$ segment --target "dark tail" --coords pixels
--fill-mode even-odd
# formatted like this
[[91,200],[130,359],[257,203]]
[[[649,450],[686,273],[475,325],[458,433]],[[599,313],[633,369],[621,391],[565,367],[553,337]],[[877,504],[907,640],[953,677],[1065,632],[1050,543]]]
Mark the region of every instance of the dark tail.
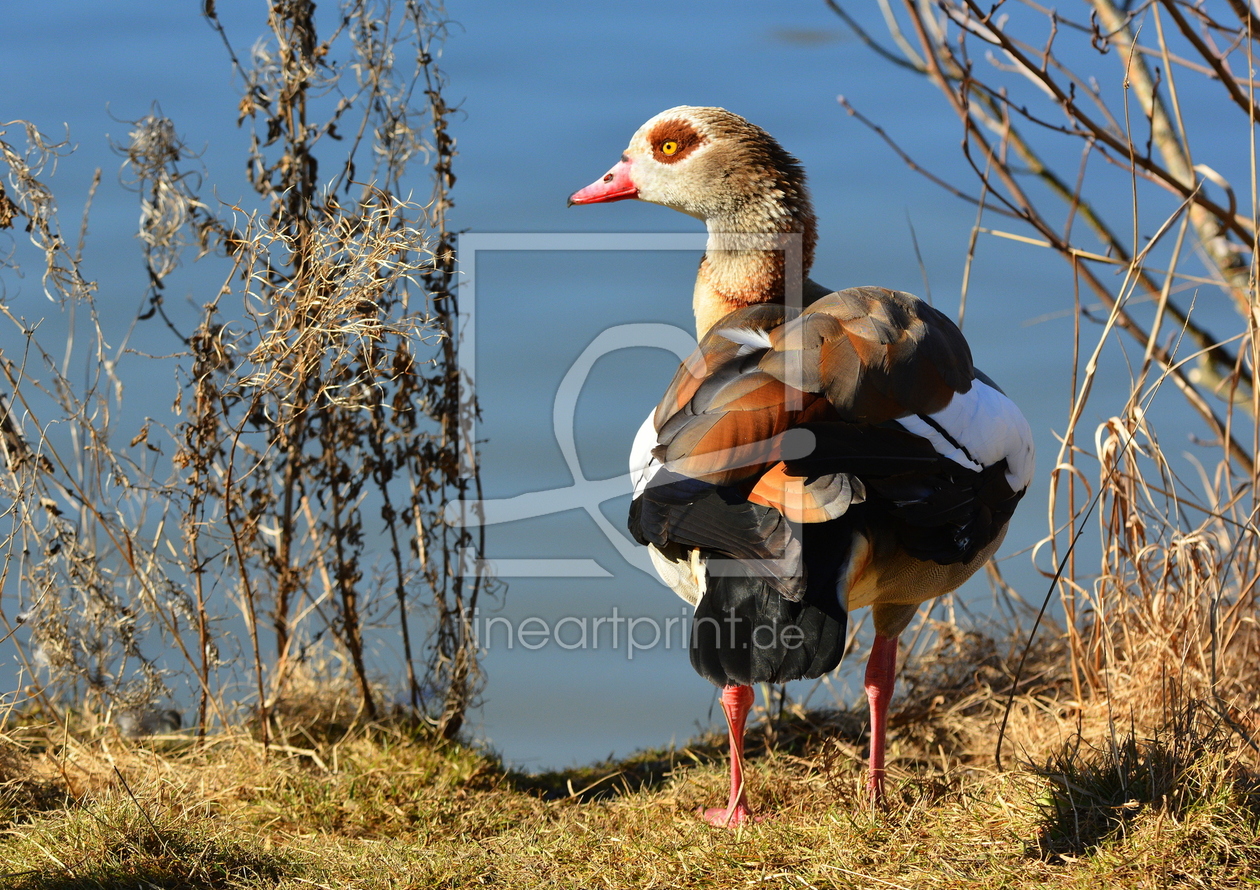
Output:
[[709,574],[708,587],[695,612],[690,645],[691,662],[695,670],[717,686],[748,685],[759,682],[782,682],[802,678],[815,678],[837,667],[843,654],[848,619],[835,593],[834,578],[818,578],[820,589],[816,591],[814,577],[810,577],[810,589],[801,603],[783,599],[762,579],[732,559],[720,561],[722,575]]

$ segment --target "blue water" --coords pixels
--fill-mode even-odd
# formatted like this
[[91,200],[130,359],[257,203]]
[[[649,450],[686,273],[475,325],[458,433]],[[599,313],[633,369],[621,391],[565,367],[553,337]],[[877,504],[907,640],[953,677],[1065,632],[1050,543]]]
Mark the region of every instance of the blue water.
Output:
[[[443,61],[459,147],[453,226],[476,233],[698,232],[700,223],[662,208],[630,202],[566,209],[565,197],[607,171],[643,119],[676,104],[722,104],[765,127],[806,164],[820,221],[820,247],[813,278],[832,287],[878,284],[926,295],[953,314],[975,209],[918,177],[835,101],[841,92],[938,175],[970,188],[971,172],[957,150],[961,128],[930,85],[877,59],[821,3],[641,2],[606,6],[559,0],[534,3],[451,2],[446,9],[453,23]],[[139,307],[145,283],[132,234],[138,201],[116,182],[118,159],[105,140],[124,140],[127,124],[157,103],[201,157],[223,202],[249,195],[242,163],[246,134],[235,127],[237,88],[217,37],[197,14],[197,4],[112,3],[107,6],[51,0],[7,7],[0,15],[0,73],[6,90],[0,119],[25,118],[54,134],[66,126],[79,150],[63,161],[52,181],[62,201],[63,225],[72,230],[95,166],[105,169],[86,256],[108,327],[121,335]],[[494,499],[566,486],[575,481],[554,436],[551,411],[557,388],[576,357],[613,324],[659,323],[691,331],[690,296],[697,252],[486,251],[477,263],[477,360],[485,495]],[[525,768],[562,766],[684,739],[712,721],[714,694],[677,647],[630,653],[626,646],[510,648],[491,640],[484,703],[470,721],[470,733]],[[1024,408],[1038,437],[1039,475],[1003,546],[1003,572],[1027,599],[1039,601],[1046,587],[1024,552],[1045,534],[1046,483],[1070,399],[1072,280],[1064,262],[1035,247],[982,237],[972,271],[966,327],[978,363]],[[666,589],[629,564],[586,512],[571,510],[491,527],[490,558],[587,560],[601,567],[603,577],[510,578],[506,600],[483,608],[482,618],[594,619],[613,615],[663,620],[680,614],[680,604]],[[629,441],[670,377],[675,361],[663,349],[640,348],[608,354],[595,364],[577,403],[573,434],[584,478],[598,480],[624,474]],[[1085,431],[1121,408],[1129,379],[1119,352],[1112,349],[1082,427]],[[4,298],[23,316],[44,317],[51,334],[64,325],[34,279],[2,274]],[[220,12],[240,50],[262,30],[263,3],[219,0]],[[217,285],[215,262],[184,273],[170,300],[200,305]],[[127,383],[156,413],[176,395],[169,377],[150,373]],[[1166,438],[1182,449],[1184,415],[1171,394]],[[979,614],[990,608],[983,578],[973,579],[962,595]],[[137,344],[161,353],[173,348],[152,325],[136,334]],[[601,505],[611,525],[621,530],[627,496]],[[814,693],[819,705],[850,695],[839,683]],[[873,3],[855,11],[876,32],[880,24]],[[1204,313],[1229,313],[1206,299]],[[1013,230],[1016,224],[994,218],[987,224]],[[415,193],[429,189],[418,170]],[[814,684],[793,684],[798,697]]]

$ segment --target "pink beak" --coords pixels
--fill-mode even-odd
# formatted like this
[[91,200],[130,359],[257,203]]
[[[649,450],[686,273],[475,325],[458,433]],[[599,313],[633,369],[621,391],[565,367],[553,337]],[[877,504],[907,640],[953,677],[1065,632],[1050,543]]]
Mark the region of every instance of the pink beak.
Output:
[[638,197],[637,188],[631,178],[630,173],[631,162],[624,157],[606,174],[601,179],[574,193],[568,199],[568,205],[603,203]]

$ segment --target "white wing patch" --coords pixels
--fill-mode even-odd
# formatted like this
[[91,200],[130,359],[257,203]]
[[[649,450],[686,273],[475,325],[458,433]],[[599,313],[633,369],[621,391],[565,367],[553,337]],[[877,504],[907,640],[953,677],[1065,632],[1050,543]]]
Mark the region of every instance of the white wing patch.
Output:
[[670,545],[670,553],[666,553],[654,545],[648,544],[648,551],[655,569],[662,582],[693,607],[697,605],[705,590],[707,558],[703,557],[698,549],[684,549],[676,545]]
[[933,424],[918,415],[897,419],[898,423],[906,430],[929,441],[938,453],[964,467],[978,471],[1005,458],[1007,462],[1006,478],[1014,491],[1024,491],[1032,481],[1034,467],[1033,441],[1030,426],[1015,404],[1001,392],[976,378],[969,392],[955,395],[945,408],[929,416]]
[[651,411],[634,438],[629,458],[629,468],[633,489],[633,497],[637,498],[642,494],[650,480],[660,468],[662,464],[651,454],[652,450],[658,443],[654,420],[655,411]]
[[[662,582],[694,607],[704,593],[705,561],[698,550],[687,550],[671,544],[669,554],[654,545],[649,544],[647,548],[654,567]],[[662,465],[651,453],[657,442],[653,411],[648,416],[637,432],[630,453],[629,466],[634,498],[640,497],[653,477]]]
[[719,335],[732,342],[737,344],[741,347],[737,352],[738,356],[747,355],[755,351],[770,349],[772,345],[767,331],[761,329],[741,328],[725,328],[718,331]]

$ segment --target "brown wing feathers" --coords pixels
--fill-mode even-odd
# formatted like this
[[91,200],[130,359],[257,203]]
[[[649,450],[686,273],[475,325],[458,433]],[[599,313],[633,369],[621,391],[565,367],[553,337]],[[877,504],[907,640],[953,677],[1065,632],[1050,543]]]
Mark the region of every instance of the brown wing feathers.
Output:
[[656,411],[655,424],[659,430],[666,419],[693,400],[699,388],[707,381],[712,373],[740,355],[741,345],[719,333],[733,327],[760,330],[770,330],[782,324],[785,319],[784,306],[773,304],[759,304],[738,311],[726,318],[734,323],[718,325],[679,368]]
[[784,455],[779,436],[804,418],[828,408],[819,395],[795,390],[759,366],[764,352],[733,340],[726,333],[733,330],[759,331],[780,326],[784,317],[783,307],[759,305],[734,312],[705,337],[695,353],[679,368],[655,415],[659,444],[655,455],[674,472],[716,485],[731,485],[754,477]]
[[[781,382],[758,370],[738,374],[738,369],[728,366],[718,371],[718,378],[734,372],[738,378],[728,387],[722,387],[708,400],[703,386],[694,400],[667,420],[659,430],[657,457],[675,472],[717,485],[731,485],[760,474],[766,467],[784,457],[781,437],[805,412],[785,409],[785,387]],[[821,401],[817,395],[795,394],[812,406]],[[703,411],[695,411],[695,405],[704,405]]]
[[857,288],[843,291],[812,306],[801,318],[802,323],[817,315],[830,317],[838,326],[840,334],[826,337],[820,349],[819,376],[825,395],[842,419],[862,423],[878,423],[913,414],[930,414],[944,407],[954,394],[969,391],[974,374],[969,347],[959,331],[945,316],[909,295],[878,288]]
[[[854,288],[827,296],[784,324],[784,307],[761,305],[730,313],[707,335],[695,354],[679,369],[657,411],[658,457],[676,473],[721,486],[756,480],[785,456],[778,437],[789,429],[809,422],[842,420],[857,424],[877,424],[912,414],[931,413],[944,407],[955,393],[969,390],[973,376],[970,352],[960,332],[947,318],[911,296],[879,288]],[[806,486],[784,481],[782,469],[756,489],[758,502],[786,507],[788,512],[814,516],[835,511],[839,493],[835,479]],[[732,340],[730,331],[766,331],[769,346],[758,349]],[[794,509],[783,503],[790,493],[800,505]]]

